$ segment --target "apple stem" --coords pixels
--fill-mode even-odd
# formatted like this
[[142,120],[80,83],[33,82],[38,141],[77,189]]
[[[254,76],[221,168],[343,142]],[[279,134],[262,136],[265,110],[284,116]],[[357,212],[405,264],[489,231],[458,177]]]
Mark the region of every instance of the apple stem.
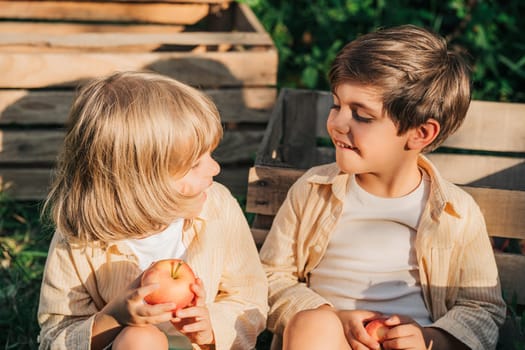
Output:
[[180,267],[181,267],[183,263],[184,262],[180,261],[176,264],[178,265],[174,268],[173,263],[172,266],[171,276],[173,279],[177,279],[178,278],[178,274],[177,274]]

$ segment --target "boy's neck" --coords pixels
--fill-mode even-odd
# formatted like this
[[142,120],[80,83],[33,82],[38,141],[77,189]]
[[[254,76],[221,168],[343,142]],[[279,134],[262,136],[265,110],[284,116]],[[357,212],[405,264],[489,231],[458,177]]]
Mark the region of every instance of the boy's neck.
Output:
[[422,174],[416,162],[413,166],[402,168],[387,174],[373,173],[368,173],[356,174],[356,180],[360,187],[369,193],[381,197],[401,197],[410,193],[418,187],[422,179]]

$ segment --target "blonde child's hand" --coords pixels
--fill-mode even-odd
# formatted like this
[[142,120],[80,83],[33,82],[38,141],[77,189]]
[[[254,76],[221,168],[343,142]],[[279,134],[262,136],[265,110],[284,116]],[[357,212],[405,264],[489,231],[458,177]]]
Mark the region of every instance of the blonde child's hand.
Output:
[[205,292],[203,284],[201,280],[197,277],[196,283],[192,285],[192,289],[195,294],[195,298],[194,305],[177,311],[176,316],[172,321],[176,328],[190,338],[191,342],[201,345],[211,344],[214,343],[214,336],[209,311],[206,306],[205,299]]
[[159,284],[153,284],[140,287],[140,283],[141,275],[136,280],[129,285],[124,291],[106,305],[101,311],[111,316],[122,326],[137,326],[149,324],[157,324],[171,320],[173,316],[171,311],[177,306],[173,303],[169,303],[152,305],[148,304],[144,301],[144,297],[151,293],[155,290],[159,288]]
[[385,316],[380,313],[367,310],[339,310],[337,312],[338,316],[342,323],[346,338],[352,350],[380,349],[380,344],[375,341],[367,332],[364,326],[365,322]]
[[391,327],[386,334],[386,338],[382,345],[384,349],[404,349],[425,350],[428,348],[424,341],[423,328],[415,321],[411,317],[396,315],[392,315],[385,321],[385,325]]

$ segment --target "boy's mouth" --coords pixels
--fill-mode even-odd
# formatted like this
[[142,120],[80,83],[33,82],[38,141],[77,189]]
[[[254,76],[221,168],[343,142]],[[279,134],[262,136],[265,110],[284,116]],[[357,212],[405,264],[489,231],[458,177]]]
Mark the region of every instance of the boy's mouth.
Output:
[[357,148],[343,142],[336,140],[334,140],[334,144],[338,147],[345,149],[347,149],[357,151]]

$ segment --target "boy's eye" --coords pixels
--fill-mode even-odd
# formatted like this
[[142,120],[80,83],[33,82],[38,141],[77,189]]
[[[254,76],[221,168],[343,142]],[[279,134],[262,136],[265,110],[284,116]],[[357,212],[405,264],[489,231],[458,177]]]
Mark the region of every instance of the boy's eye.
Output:
[[331,109],[340,110],[340,106],[335,104],[331,104],[333,105],[329,108]]
[[352,110],[352,118],[359,122],[367,123],[371,123],[372,122],[372,118],[368,118],[360,116],[357,112],[356,110]]

